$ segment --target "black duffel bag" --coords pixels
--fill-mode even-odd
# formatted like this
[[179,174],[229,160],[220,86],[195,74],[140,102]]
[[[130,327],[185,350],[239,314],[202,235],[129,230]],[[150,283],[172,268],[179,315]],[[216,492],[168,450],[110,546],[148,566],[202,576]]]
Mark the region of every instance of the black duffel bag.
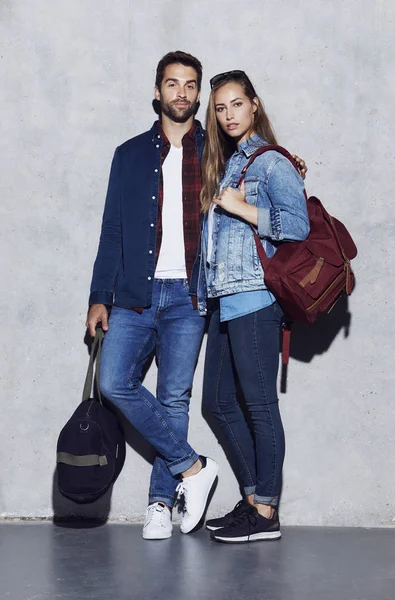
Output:
[[[92,347],[88,369],[83,392],[82,401],[64,427],[59,436],[57,446],[57,463],[58,489],[63,496],[79,504],[92,503],[104,495],[117,478],[123,467],[126,452],[124,436],[118,419],[115,414],[103,405],[99,385],[99,375],[101,348],[104,335],[102,329],[98,327]],[[94,365],[96,359],[95,377],[98,399],[90,398],[92,388]]]

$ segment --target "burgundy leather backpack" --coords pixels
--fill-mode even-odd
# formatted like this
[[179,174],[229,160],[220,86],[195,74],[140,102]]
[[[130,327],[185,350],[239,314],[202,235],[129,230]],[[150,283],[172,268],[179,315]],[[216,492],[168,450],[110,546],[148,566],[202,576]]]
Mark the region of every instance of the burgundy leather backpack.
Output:
[[[345,226],[327,212],[319,199],[313,196],[309,197],[305,193],[310,224],[310,232],[306,240],[281,244],[272,258],[267,258],[255,228],[251,225],[258,252],[264,271],[264,277],[267,288],[273,293],[286,315],[283,339],[283,364],[288,364],[289,354],[290,321],[314,322],[320,313],[329,312],[342,294],[350,295],[354,286],[354,275],[349,262],[357,255],[357,249],[353,240]],[[278,145],[266,145],[259,148],[251,157],[243,169],[238,185],[240,186],[245,177],[247,169],[257,157],[267,151],[274,150],[289,159],[295,168],[298,169],[294,160],[287,150]]]

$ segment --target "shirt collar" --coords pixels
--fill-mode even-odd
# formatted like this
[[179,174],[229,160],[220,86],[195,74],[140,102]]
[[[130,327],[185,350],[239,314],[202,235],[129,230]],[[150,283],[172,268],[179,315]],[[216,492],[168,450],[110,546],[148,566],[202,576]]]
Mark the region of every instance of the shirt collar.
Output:
[[[165,133],[159,120],[154,123],[154,124],[151,130],[152,134],[152,143],[157,144],[158,140],[162,139],[164,145],[169,145],[170,143]],[[189,131],[183,136],[183,142],[187,138],[194,142],[196,141],[196,137],[199,136],[204,137],[203,130],[201,124],[198,120],[194,120],[194,121]]]

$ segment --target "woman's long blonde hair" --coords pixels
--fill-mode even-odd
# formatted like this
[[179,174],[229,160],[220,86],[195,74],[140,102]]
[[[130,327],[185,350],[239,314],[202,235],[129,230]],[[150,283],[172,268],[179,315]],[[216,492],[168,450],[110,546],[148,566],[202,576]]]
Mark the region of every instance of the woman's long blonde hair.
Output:
[[213,199],[218,192],[220,180],[224,173],[226,161],[236,149],[236,142],[224,132],[217,121],[214,98],[217,90],[228,83],[233,82],[241,85],[246,96],[258,106],[254,114],[253,131],[270,144],[277,144],[274,132],[261,100],[257,95],[253,86],[246,74],[236,76],[231,75],[217,82],[212,88],[209,99],[206,117],[206,139],[202,162],[202,188],[200,196],[202,213],[206,213],[209,209]]

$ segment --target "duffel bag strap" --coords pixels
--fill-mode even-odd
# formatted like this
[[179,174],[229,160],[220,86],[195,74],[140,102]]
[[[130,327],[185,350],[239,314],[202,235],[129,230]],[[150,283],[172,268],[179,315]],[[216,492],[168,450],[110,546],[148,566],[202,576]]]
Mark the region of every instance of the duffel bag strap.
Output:
[[61,463],[66,464],[72,466],[80,467],[99,466],[105,466],[108,464],[107,457],[104,455],[100,456],[95,454],[85,455],[75,455],[65,452],[57,452],[57,463]]
[[92,344],[88,368],[82,395],[82,402],[90,399],[91,395],[93,379],[94,365],[96,360],[95,376],[95,380],[100,403],[101,401],[102,403],[99,383],[100,367],[102,344],[104,336],[104,333],[101,327],[96,328],[96,334]]

